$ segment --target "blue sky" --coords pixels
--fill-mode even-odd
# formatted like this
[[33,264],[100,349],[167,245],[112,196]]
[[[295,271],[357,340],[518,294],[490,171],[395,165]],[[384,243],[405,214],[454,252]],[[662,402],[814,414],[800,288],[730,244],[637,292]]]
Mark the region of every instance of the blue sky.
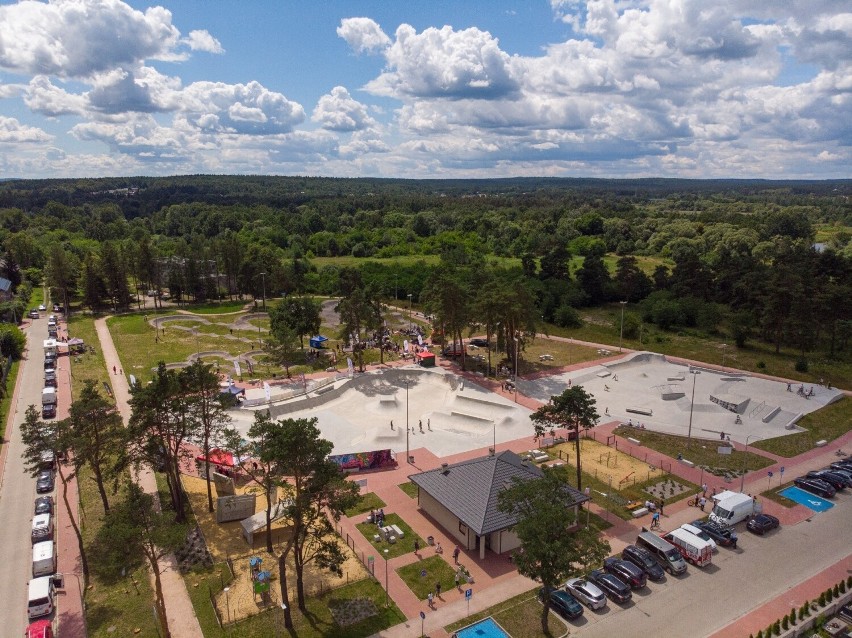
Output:
[[574,0],[386,2],[246,1],[121,2],[117,0],[0,1],[0,177],[32,177],[233,173],[439,178],[523,176],[849,178],[852,107],[852,11],[836,0],[788,0],[780,4],[748,0]]

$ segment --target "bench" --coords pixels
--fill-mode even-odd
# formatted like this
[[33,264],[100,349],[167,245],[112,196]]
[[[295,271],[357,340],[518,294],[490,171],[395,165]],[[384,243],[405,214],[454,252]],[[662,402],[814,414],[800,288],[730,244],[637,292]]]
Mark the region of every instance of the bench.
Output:
[[651,409],[641,408],[635,408],[628,407],[625,412],[632,413],[647,416],[653,416],[653,412]]
[[820,441],[816,441],[814,445],[817,447],[822,447],[827,445],[828,441],[826,440],[818,440]]
[[632,515],[634,518],[638,518],[643,516],[649,513],[649,511],[646,507],[642,507],[632,511]]
[[627,440],[630,442],[635,445],[641,445],[641,441],[637,440],[638,439],[628,437]]
[[395,536],[398,538],[402,538],[404,537],[404,533],[403,532],[397,525],[394,524],[389,526],[393,531]]

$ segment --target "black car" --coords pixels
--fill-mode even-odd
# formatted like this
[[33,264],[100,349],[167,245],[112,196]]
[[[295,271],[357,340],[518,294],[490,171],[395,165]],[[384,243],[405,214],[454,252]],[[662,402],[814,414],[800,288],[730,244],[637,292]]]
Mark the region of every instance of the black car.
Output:
[[644,571],[639,567],[628,561],[615,557],[611,557],[604,560],[604,570],[609,573],[614,575],[629,585],[634,589],[638,589],[646,586],[646,577]]
[[52,355],[46,355],[44,362],[44,369],[56,369],[56,357]]
[[813,494],[826,498],[831,498],[835,496],[836,490],[828,483],[820,479],[816,479],[801,477],[794,479],[794,484],[798,487]]
[[[823,468],[823,471],[829,471],[833,473],[837,474],[852,482],[852,468],[848,469],[827,467],[828,468]],[[852,483],[849,484],[852,486]]]
[[736,546],[737,536],[734,530],[731,528],[706,519],[692,521],[692,524],[702,530],[716,542],[720,546]]
[[43,470],[39,472],[36,481],[36,489],[37,493],[44,493],[53,491],[54,487],[54,479],[53,472],[49,470]]
[[[553,609],[562,616],[567,619],[575,619],[583,615],[583,606],[573,596],[566,591],[561,589],[554,589],[549,591],[550,604]],[[538,594],[539,600],[543,600],[545,593],[545,588],[541,588]]]
[[832,469],[839,469],[848,472],[852,472],[852,460],[843,460],[839,461],[831,462],[830,467]]
[[780,523],[779,519],[773,516],[766,514],[758,514],[748,521],[747,525],[747,529],[755,534],[762,535],[766,532],[779,527]]
[[594,570],[588,574],[587,579],[595,584],[613,601],[619,603],[624,603],[628,601],[632,598],[632,594],[630,586],[614,575],[601,570]]
[[622,559],[631,563],[642,569],[650,580],[658,581],[664,578],[664,571],[648,550],[644,548],[633,545],[627,545],[624,549],[621,555]]
[[54,418],[56,415],[56,404],[43,404],[42,414],[43,418],[47,419],[50,418]]
[[808,472],[805,476],[805,478],[814,478],[822,480],[828,483],[837,490],[844,489],[852,483],[845,475],[828,471],[819,470]]
[[487,348],[489,345],[487,339],[481,338],[473,338],[469,340],[469,345],[483,348]]
[[41,496],[35,499],[34,508],[34,515],[45,514],[52,514],[53,506],[53,497],[48,495],[44,496]]

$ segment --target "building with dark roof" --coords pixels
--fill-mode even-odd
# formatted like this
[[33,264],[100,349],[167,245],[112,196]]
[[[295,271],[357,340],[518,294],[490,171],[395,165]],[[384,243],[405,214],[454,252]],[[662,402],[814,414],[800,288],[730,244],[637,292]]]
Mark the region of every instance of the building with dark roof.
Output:
[[[520,541],[510,529],[517,521],[513,514],[502,512],[497,505],[500,491],[511,486],[515,479],[525,481],[543,477],[542,470],[509,450],[496,455],[490,455],[453,464],[444,464],[439,468],[409,476],[410,480],[418,486],[418,502],[421,509],[435,519],[462,546],[468,550],[479,549],[480,558],[484,558],[486,548],[500,555],[520,547]],[[566,485],[574,500],[573,510],[575,521],[581,503],[588,500],[587,496],[575,489]]]
[[13,295],[12,290],[12,282],[8,279],[0,277],[0,300],[4,301],[8,301],[12,299]]

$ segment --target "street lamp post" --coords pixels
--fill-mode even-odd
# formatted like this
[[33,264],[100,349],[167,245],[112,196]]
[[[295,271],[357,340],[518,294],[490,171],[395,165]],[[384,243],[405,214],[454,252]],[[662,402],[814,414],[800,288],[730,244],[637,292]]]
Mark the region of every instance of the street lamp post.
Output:
[[[746,439],[746,443],[744,453],[743,470],[741,476],[741,486],[740,491],[743,492],[744,490],[744,480],[746,472],[747,454],[748,449],[749,441],[752,435],[748,435]],[[756,440],[762,440],[757,438]]]
[[519,344],[519,336],[514,336],[515,344],[515,364],[514,387],[514,400],[517,404],[518,400],[518,390],[517,386],[518,378],[518,366]]
[[267,273],[265,272],[261,272],[260,274],[262,278],[262,306],[264,310],[266,309],[265,300],[265,277]]
[[619,352],[622,352],[623,333],[624,317],[624,309],[628,301],[620,301],[621,309],[620,335],[619,346]]
[[389,559],[388,558],[388,554],[389,550],[384,548],[384,553],[386,568],[386,588],[385,586],[386,592],[386,607],[389,607],[389,594],[388,563]]
[[405,379],[406,395],[406,459],[407,463],[411,463],[409,440],[409,435],[410,431],[409,424],[409,381]]
[[691,402],[690,407],[690,412],[688,430],[688,434],[687,449],[689,449],[691,444],[691,433],[693,418],[694,400],[697,375],[701,373],[699,370],[690,369],[689,371],[693,376],[693,385]]
[[225,592],[226,598],[226,608],[228,623],[230,623],[230,617],[229,596],[229,592],[230,588],[229,587],[225,587],[223,591]]
[[723,344],[721,345],[722,351],[722,368],[726,367],[725,366],[725,364],[726,352],[727,344]]
[[412,293],[408,293],[407,295],[409,302],[409,330],[411,330],[412,326]]

